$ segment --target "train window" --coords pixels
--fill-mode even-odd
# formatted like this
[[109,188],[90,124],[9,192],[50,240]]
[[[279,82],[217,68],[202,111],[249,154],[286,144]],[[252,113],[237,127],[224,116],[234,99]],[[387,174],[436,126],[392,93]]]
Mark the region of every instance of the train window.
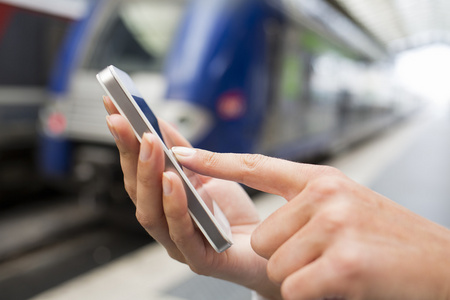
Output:
[[103,68],[105,65],[113,64],[122,69],[129,72],[147,70],[159,71],[174,34],[183,9],[182,1],[136,1],[124,2],[117,14],[109,24],[111,24],[104,30],[104,34],[99,39],[98,45],[90,62],[90,67],[97,69]]
[[5,4],[0,4],[0,67],[0,85],[26,85],[43,86],[48,83],[50,70],[52,66],[53,58],[58,50],[70,21],[50,15],[36,13],[18,8],[14,8]]

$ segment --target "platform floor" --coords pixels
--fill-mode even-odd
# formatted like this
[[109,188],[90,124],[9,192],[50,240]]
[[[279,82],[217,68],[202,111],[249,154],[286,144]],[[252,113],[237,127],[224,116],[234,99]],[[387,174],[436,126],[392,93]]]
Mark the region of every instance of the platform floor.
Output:
[[[431,107],[394,126],[389,130],[351,149],[341,153],[325,163],[336,167],[361,184],[368,186],[416,212],[445,226],[450,227],[450,112],[447,107]],[[250,299],[250,291],[233,284],[193,274],[187,267],[170,259],[162,247],[154,244],[142,248],[128,255],[34,297],[34,300],[108,299],[161,300],[201,299],[230,300]],[[260,194],[253,198],[262,216],[266,216],[284,203],[283,199],[272,195]]]

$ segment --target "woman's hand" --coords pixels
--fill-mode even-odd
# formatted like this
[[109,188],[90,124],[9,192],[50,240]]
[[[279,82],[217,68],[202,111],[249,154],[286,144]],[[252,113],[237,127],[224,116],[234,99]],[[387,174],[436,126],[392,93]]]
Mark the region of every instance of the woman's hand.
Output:
[[[124,181],[125,187],[130,197],[136,206],[136,216],[139,222],[152,237],[165,247],[169,255],[173,258],[188,265],[194,272],[238,283],[256,291],[263,296],[275,299],[280,298],[279,286],[271,282],[266,275],[267,260],[256,254],[251,247],[250,240],[251,235],[260,222],[256,209],[245,191],[236,183],[203,176],[199,176],[203,186],[223,211],[230,223],[232,234],[233,246],[221,254],[215,252],[192,221],[188,212],[186,197],[181,180],[178,175],[169,171],[164,173],[164,155],[162,147],[156,137],[151,134],[145,134],[140,145],[127,121],[119,114],[109,98],[105,96],[104,101],[105,107],[110,114],[107,118],[108,127],[114,137],[120,153],[121,165],[124,175]],[[179,146],[190,147],[189,143],[173,128],[159,119],[161,130],[168,147]]]
[[264,221],[252,234],[252,248],[262,257],[268,260],[267,270],[269,278],[281,287],[283,298],[290,299],[450,299],[450,231],[417,215],[382,196],[352,181],[337,170],[329,167],[300,164],[258,155],[220,154],[199,150],[174,149],[180,163],[197,173],[243,183],[257,189],[283,196],[288,202]]

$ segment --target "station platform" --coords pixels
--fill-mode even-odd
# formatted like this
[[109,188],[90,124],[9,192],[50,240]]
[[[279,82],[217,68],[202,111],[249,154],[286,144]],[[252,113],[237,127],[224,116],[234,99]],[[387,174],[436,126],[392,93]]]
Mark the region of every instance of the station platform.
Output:
[[[450,194],[450,114],[448,107],[429,107],[392,127],[384,132],[350,149],[344,151],[324,163],[337,167],[354,180],[373,189],[421,215],[450,228],[450,202],[448,198]],[[170,259],[163,248],[155,243],[143,247],[134,252],[34,297],[34,300],[106,299],[111,300],[127,299],[142,300],[181,300],[185,299],[194,300],[210,299],[221,300],[250,300],[250,291],[234,284],[193,274],[188,267]],[[256,194],[254,200],[263,218],[282,205],[284,200],[276,196],[264,194]]]

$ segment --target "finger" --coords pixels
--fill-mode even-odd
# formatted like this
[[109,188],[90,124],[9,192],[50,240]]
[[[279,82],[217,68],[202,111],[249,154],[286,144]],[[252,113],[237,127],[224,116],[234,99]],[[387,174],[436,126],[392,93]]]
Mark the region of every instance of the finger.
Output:
[[330,177],[324,177],[310,183],[303,192],[298,195],[288,203],[281,207],[264,220],[252,234],[252,246],[256,253],[268,259],[281,247],[285,247],[293,237],[300,235],[310,236],[310,242],[314,241],[317,243],[319,238],[323,242],[330,242],[332,236],[343,230],[346,224],[352,217],[354,213],[349,213],[350,208],[346,201],[349,196],[346,192],[349,188],[346,181]]
[[[331,265],[329,258],[321,257],[310,264],[292,274],[285,279],[281,286],[281,291],[283,299],[296,299],[300,300],[313,299],[349,299],[346,289],[349,288],[341,277]],[[353,297],[357,299],[361,297]]]
[[316,178],[331,168],[322,166],[316,166],[296,163],[285,160],[273,158],[257,154],[221,154],[198,149],[194,149],[179,147],[174,147],[172,150],[181,164],[197,173],[210,176],[239,182],[256,189],[266,192],[283,196],[289,201],[305,187],[309,180]]
[[310,219],[313,212],[311,206],[305,201],[303,201],[302,196],[298,196],[298,197],[285,204],[273,213],[262,222],[253,233],[251,239],[251,243],[252,247],[257,254],[267,259],[269,259],[277,249],[292,237],[293,235],[304,227]]
[[133,131],[127,120],[123,117],[117,114],[107,116],[107,124],[114,138],[120,153],[120,160],[124,178],[125,187],[131,199],[135,202],[136,196],[136,179],[138,156],[140,145],[138,140],[137,140]]
[[180,177],[173,172],[169,171],[164,173],[163,180],[163,200],[164,212],[166,217],[171,239],[174,243],[179,251],[182,253],[189,265],[196,266],[200,266],[205,263],[204,259],[207,246],[201,234],[195,227],[188,210],[187,200],[183,185]]
[[306,226],[289,238],[286,242],[282,243],[270,257],[267,266],[268,277],[274,282],[280,284],[290,275],[294,273],[298,270],[304,267],[318,258],[322,255],[328,244],[330,239],[321,232],[311,229],[311,223],[308,223]]
[[113,103],[109,96],[103,96],[103,103],[109,115],[115,114],[119,114],[119,112]]
[[163,245],[167,249],[173,252],[175,246],[171,240],[169,234],[168,226],[164,212],[162,198],[162,176],[164,169],[164,154],[162,148],[157,139],[154,135],[147,133],[143,135],[139,157],[139,162],[137,172],[137,191],[136,216],[139,222],[153,238]]

